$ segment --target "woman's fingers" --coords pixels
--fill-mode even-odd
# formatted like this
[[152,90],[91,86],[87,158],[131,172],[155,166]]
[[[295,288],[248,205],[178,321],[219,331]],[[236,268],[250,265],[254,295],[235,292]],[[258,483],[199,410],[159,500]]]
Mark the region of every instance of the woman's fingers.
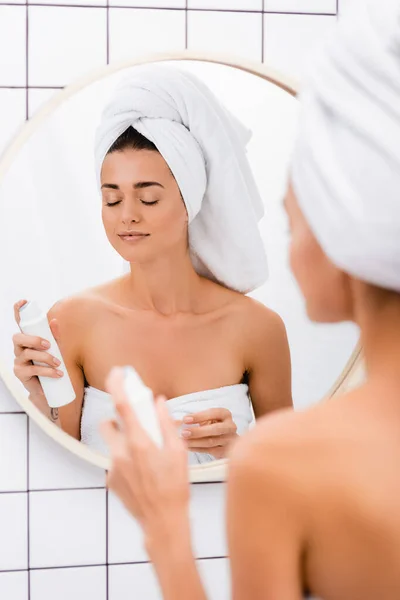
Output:
[[223,421],[226,419],[231,419],[232,417],[231,413],[228,409],[222,408],[212,408],[207,410],[189,415],[183,418],[184,424],[199,424],[206,421]]
[[37,365],[21,364],[16,363],[14,366],[14,373],[19,380],[23,382],[26,382],[33,377],[40,377],[60,378],[63,376],[63,372],[53,368],[49,367],[45,367]]
[[17,357],[25,348],[29,348],[41,351],[51,348],[49,342],[37,336],[32,336],[26,335],[22,333],[18,333],[13,336],[14,352]]
[[191,440],[187,440],[187,446],[190,451],[193,451],[194,448],[199,448],[203,449],[229,445],[236,436],[230,434],[219,436],[213,437],[209,437],[202,439]]
[[18,364],[24,364],[29,363],[33,361],[39,362],[54,368],[58,367],[61,364],[59,360],[48,353],[44,351],[35,350],[28,348],[24,348],[17,358],[14,360]]
[[19,326],[20,320],[20,311],[21,307],[25,305],[28,302],[25,300],[21,300],[17,302],[16,302],[13,307],[14,311],[14,316],[15,320]]
[[200,439],[210,437],[216,437],[236,433],[237,427],[233,421],[219,422],[209,425],[190,427],[186,426],[182,432],[182,437],[186,439]]

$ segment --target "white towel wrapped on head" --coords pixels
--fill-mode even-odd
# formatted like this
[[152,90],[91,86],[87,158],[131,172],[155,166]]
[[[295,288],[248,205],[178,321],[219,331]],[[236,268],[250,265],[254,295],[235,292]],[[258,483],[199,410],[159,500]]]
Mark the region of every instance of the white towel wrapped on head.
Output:
[[100,181],[101,166],[108,151],[119,136],[131,126],[155,144],[171,170],[179,187],[188,212],[190,250],[194,266],[197,271],[235,290],[246,293],[261,285],[267,279],[267,267],[264,247],[257,224],[263,215],[263,205],[246,154],[246,146],[252,133],[223,107],[205,84],[189,73],[169,66],[152,64],[134,68],[118,86],[112,99],[104,111],[96,136],[95,156],[98,181]]
[[321,246],[335,264],[358,279],[386,288],[400,291],[400,0],[362,0],[339,23],[337,31],[319,57],[301,95],[300,128],[292,163],[292,183],[301,208]]

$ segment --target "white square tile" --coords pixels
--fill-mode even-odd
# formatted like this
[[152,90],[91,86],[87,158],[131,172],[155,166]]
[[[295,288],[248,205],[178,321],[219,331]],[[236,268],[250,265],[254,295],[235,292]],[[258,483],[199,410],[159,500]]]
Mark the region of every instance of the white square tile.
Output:
[[31,6],[29,10],[29,84],[36,86],[62,86],[90,71],[106,64],[106,12],[103,8],[49,7]]
[[21,572],[12,572],[0,573],[0,598],[7,600],[28,600],[28,571],[23,571]]
[[26,85],[26,8],[22,6],[0,6],[0,55],[2,58],[0,61],[0,85],[11,86],[22,85]]
[[114,5],[117,6],[141,7],[158,8],[179,8],[184,9],[186,6],[186,0],[110,0],[110,6]]
[[105,487],[105,471],[88,463],[62,447],[42,431],[34,422],[30,421],[29,452],[30,456],[29,463],[29,485],[31,490],[59,489],[64,488]]
[[23,491],[27,490],[27,416],[23,414],[0,414],[0,491]]
[[105,490],[100,490],[36,492],[30,492],[30,567],[41,568],[56,566],[74,566],[106,563],[106,521]]
[[78,5],[83,6],[81,5],[106,6],[108,0],[29,0],[32,4],[34,3],[48,5]]
[[3,493],[0,497],[0,570],[8,570],[27,569],[28,565],[27,524],[27,493],[19,493],[15,494]]
[[150,10],[122,9],[110,8],[110,61],[115,61],[132,58],[138,56],[168,51],[177,51],[185,49],[185,12],[176,10]]
[[302,13],[336,14],[336,0],[265,0],[264,10],[269,11]]
[[109,567],[109,600],[127,600],[127,590],[135,590],[132,599],[143,600],[162,600],[162,594],[153,568],[151,564],[137,564],[135,565],[113,565]]
[[188,8],[220,9],[221,10],[235,10],[258,11],[262,11],[262,0],[188,0]]
[[198,11],[189,11],[188,16],[188,48],[192,50],[222,53],[231,53],[237,56],[257,61],[261,61],[262,46],[261,42],[262,32],[262,14],[226,12]]
[[214,484],[196,484],[191,486],[191,503],[190,510],[192,538],[194,553],[197,558],[218,557],[225,557],[227,552],[225,508],[226,494],[225,484],[219,483]]
[[29,119],[49,100],[61,90],[58,89],[29,89]]
[[62,569],[32,570],[30,574],[30,600],[42,600],[46,599],[67,600],[106,600],[107,595],[106,582],[106,567],[100,567],[83,567]]
[[144,547],[142,531],[137,521],[136,522],[120,501],[112,492],[109,493],[108,520],[108,559],[109,563],[138,562],[144,562],[149,560],[149,559]]
[[315,53],[319,51],[327,37],[336,27],[337,20],[336,16],[292,15],[288,14],[284,15],[266,14],[264,32],[264,62],[288,75],[297,78],[301,78],[309,67]]
[[[21,412],[22,410],[21,406],[16,401],[9,391],[0,377],[0,413],[5,412]],[[14,95],[11,95],[6,94],[7,98],[7,109],[3,111],[2,102],[2,92],[7,90],[0,90],[0,155],[2,151],[2,134],[4,133],[3,126],[3,118],[5,122],[7,116],[10,116],[10,120],[13,121],[13,114],[11,102]],[[15,130],[18,127],[15,125],[10,127],[11,130]],[[9,142],[11,138],[11,134],[15,132],[13,131],[7,136]],[[4,128],[5,130],[10,123],[4,123]],[[16,102],[20,98],[16,95]],[[25,100],[24,102],[24,114],[25,112]]]

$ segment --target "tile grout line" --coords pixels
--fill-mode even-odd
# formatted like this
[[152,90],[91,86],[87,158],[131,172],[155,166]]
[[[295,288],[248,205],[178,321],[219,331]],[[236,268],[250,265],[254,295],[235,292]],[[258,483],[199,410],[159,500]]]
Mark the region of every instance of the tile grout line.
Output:
[[185,48],[187,51],[188,47],[188,0],[185,0]]
[[[29,573],[33,571],[50,571],[66,569],[88,568],[92,568],[105,567],[104,563],[88,563],[86,564],[65,565],[57,566],[33,567],[29,568]],[[109,566],[113,567],[135,565],[145,565],[152,564],[150,560],[143,560],[139,561],[125,561],[121,562],[109,563]],[[195,560],[199,562],[201,561],[226,559],[228,558],[225,554],[223,555],[211,556],[195,557]],[[26,572],[25,567],[20,569],[0,569],[0,573],[5,573]]]
[[265,62],[264,61],[264,38],[265,18],[264,12],[265,6],[265,0],[262,0],[262,9],[261,20],[262,18],[261,25],[261,63]]
[[30,600],[31,596],[30,566],[30,494],[29,490],[30,482],[30,427],[30,420],[27,416],[27,493],[26,491],[27,499],[27,549],[28,587],[28,600]]
[[106,495],[105,499],[106,503],[106,528],[105,532],[106,536],[106,600],[109,600],[109,491],[107,486],[105,490]]
[[109,0],[106,0],[106,61],[107,65],[109,64],[110,60],[110,9]]
[[[163,11],[177,11],[206,12],[258,14],[294,15],[315,16],[336,16],[336,13],[301,11],[287,11],[265,10],[228,9],[212,8],[190,8],[172,7],[131,6],[113,5],[112,8],[121,9],[128,9],[150,11],[158,10]],[[107,4],[86,4],[50,3],[30,2],[29,7],[51,7],[55,8],[59,7],[66,8],[88,8],[107,9]],[[0,2],[0,6],[24,6],[24,2],[18,3],[4,3]]]
[[29,88],[28,90],[29,82],[29,11],[28,0],[26,0],[25,7],[26,5],[26,13],[25,36],[25,42],[26,46],[25,51],[25,66],[26,70],[25,77],[25,113],[26,111],[25,117],[27,121],[29,118]]

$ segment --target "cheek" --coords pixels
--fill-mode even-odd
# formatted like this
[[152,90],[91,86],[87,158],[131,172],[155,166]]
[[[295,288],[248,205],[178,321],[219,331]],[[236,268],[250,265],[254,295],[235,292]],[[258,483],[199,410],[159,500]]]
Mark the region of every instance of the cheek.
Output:
[[163,239],[167,239],[171,241],[175,241],[181,239],[183,235],[187,230],[188,222],[188,218],[185,206],[182,200],[180,198],[179,201],[172,206],[166,206],[164,210],[155,211],[154,214],[149,214],[148,222],[151,226],[153,233],[158,233]]

